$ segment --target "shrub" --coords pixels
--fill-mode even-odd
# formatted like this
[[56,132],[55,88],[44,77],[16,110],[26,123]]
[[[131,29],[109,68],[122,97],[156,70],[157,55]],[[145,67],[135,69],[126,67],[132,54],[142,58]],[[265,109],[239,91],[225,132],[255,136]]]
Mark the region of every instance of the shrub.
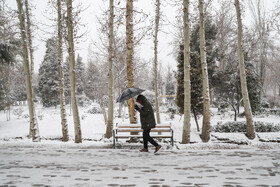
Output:
[[20,106],[19,108],[14,109],[13,112],[14,115],[18,117],[16,118],[20,118],[22,115],[24,111],[23,110]]
[[[211,128],[211,131],[216,132],[246,132],[246,122],[244,121],[240,121],[242,122],[225,122],[227,123],[218,122],[216,126]],[[255,123],[254,121],[255,132],[280,132],[280,124],[275,125],[274,123],[273,123],[257,121]]]
[[93,103],[89,108],[87,112],[88,113],[93,114],[97,114],[102,113],[102,111],[100,105],[96,103]]

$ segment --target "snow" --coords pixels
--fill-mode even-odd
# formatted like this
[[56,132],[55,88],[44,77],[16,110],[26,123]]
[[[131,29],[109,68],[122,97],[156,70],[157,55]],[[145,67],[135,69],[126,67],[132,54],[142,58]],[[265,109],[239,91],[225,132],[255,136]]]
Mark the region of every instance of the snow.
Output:
[[[11,114],[11,121],[6,121],[6,113],[0,111],[0,185],[31,186],[131,186],[258,186],[280,186],[280,144],[275,142],[280,141],[280,133],[257,133],[255,140],[248,140],[243,133],[211,133],[211,140],[207,143],[201,143],[193,117],[191,123],[191,144],[180,144],[182,136],[183,117],[176,115],[174,120],[170,120],[167,114],[161,114],[162,124],[171,123],[174,129],[174,136],[175,144],[173,148],[168,141],[159,142],[163,147],[157,154],[153,154],[153,149],[150,144],[150,153],[141,153],[137,150],[142,147],[142,143],[128,143],[124,140],[119,142],[116,149],[112,149],[112,139],[103,139],[106,128],[102,114],[87,114],[88,108],[79,108],[81,123],[83,143],[74,144],[74,133],[73,118],[70,114],[70,107],[66,106],[70,142],[61,142],[62,128],[60,122],[60,108],[44,108],[36,105],[36,110],[40,117],[38,121],[39,129],[42,140],[38,143],[27,138],[29,127],[27,106],[20,107],[13,107]],[[232,114],[217,115],[217,109],[211,109],[212,114],[211,122],[212,126],[219,122],[232,121]],[[254,120],[269,122],[280,125],[280,118],[276,116],[255,117]],[[128,123],[128,118],[115,118],[113,123]],[[12,112],[19,108],[24,109],[22,114]],[[246,119],[237,118],[242,122]],[[200,125],[203,118],[199,118]]]

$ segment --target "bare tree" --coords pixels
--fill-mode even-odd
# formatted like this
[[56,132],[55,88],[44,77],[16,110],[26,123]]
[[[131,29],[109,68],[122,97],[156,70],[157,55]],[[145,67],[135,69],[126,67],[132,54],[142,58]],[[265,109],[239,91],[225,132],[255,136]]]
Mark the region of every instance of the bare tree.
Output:
[[[28,0],[25,0],[25,7],[26,23],[26,35],[28,40],[27,44],[29,52],[30,70],[31,82],[33,86],[34,66],[33,47],[32,42],[33,38],[32,40],[31,22],[30,18],[29,5]],[[32,127],[30,126],[29,133],[30,138],[32,135]]]
[[252,113],[249,99],[247,87],[246,76],[244,60],[244,57],[242,43],[242,22],[240,10],[239,0],[235,0],[236,13],[237,17],[238,29],[238,46],[239,66],[240,76],[241,82],[241,86],[243,101],[244,105],[245,113],[247,124],[247,134],[246,134],[249,139],[253,139],[255,138],[255,134],[254,130]]
[[59,75],[59,79],[60,97],[60,106],[61,118],[62,132],[63,138],[62,136],[62,141],[66,141],[65,142],[69,140],[68,129],[67,119],[66,116],[65,103],[64,84],[63,71],[62,67],[63,57],[62,42],[63,44],[62,37],[62,25],[61,6],[61,0],[57,0],[57,22],[58,28],[57,26],[58,36],[58,61]]
[[266,16],[264,9],[263,1],[261,0],[248,0],[249,7],[254,21],[254,26],[256,33],[258,37],[259,61],[259,65],[257,65],[259,72],[261,85],[263,88],[264,84],[266,75],[267,52],[268,31],[268,27],[265,16]]
[[27,32],[28,44],[27,42],[28,46],[30,59],[30,66],[31,80],[33,83],[34,69],[34,52],[32,42],[32,36],[31,25],[32,25],[30,17],[30,11],[29,4],[28,0],[25,0],[25,8],[26,20]]
[[191,92],[190,73],[190,29],[189,10],[189,0],[184,0],[183,3],[184,9],[183,7],[184,14],[183,18],[184,22],[184,121],[182,138],[182,142],[183,144],[190,143],[190,128],[191,122],[190,124],[191,116]]
[[105,137],[108,138],[112,137],[113,121],[113,111],[114,107],[113,102],[113,62],[113,42],[114,34],[113,36],[114,30],[113,32],[114,26],[114,0],[110,0],[110,12],[109,31],[109,43],[108,52],[109,56],[108,61],[108,117],[107,124],[106,133]]
[[[129,88],[134,87],[134,82],[133,63],[134,46],[133,37],[133,0],[127,0],[126,3],[126,52],[127,72],[127,82],[128,80],[127,87]],[[132,98],[128,100],[129,117],[131,125],[132,124],[137,123],[135,115],[134,104],[134,99]]]
[[209,89],[208,70],[206,61],[206,57],[205,38],[204,19],[204,0],[199,0],[199,20],[200,26],[199,30],[200,36],[200,53],[202,68],[202,74],[203,94],[203,122],[202,129],[201,138],[203,142],[208,142],[210,138],[210,102]]
[[159,106],[158,99],[158,70],[157,66],[158,62],[158,33],[159,29],[160,11],[160,0],[156,0],[156,9],[155,22],[155,26],[154,43],[154,72],[155,90],[155,101],[156,115],[157,123],[160,124]]
[[68,52],[69,56],[70,74],[71,96],[71,101],[73,113],[74,122],[75,132],[75,143],[81,143],[82,141],[82,137],[80,124],[80,120],[78,108],[76,93],[76,81],[75,62],[75,52],[74,45],[73,32],[74,32],[73,28],[73,24],[72,5],[72,0],[67,0],[67,21],[68,41]]
[[36,116],[35,112],[35,108],[33,98],[33,91],[31,77],[30,69],[29,64],[29,58],[27,45],[26,41],[27,37],[26,36],[25,17],[23,11],[23,4],[21,0],[17,0],[18,12],[18,16],[20,23],[20,29],[22,46],[23,58],[25,66],[26,82],[27,88],[27,92],[29,111],[30,125],[32,132],[32,140],[35,142],[39,142],[40,140],[39,130]]

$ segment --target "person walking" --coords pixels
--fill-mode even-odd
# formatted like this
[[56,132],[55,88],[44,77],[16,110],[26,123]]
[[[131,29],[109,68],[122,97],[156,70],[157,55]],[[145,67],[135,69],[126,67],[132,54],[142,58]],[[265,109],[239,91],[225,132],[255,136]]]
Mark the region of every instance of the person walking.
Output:
[[140,108],[136,103],[135,108],[140,114],[141,128],[142,130],[143,128],[143,140],[144,148],[139,151],[142,152],[148,152],[148,142],[155,146],[155,153],[159,151],[161,147],[150,135],[150,132],[152,128],[155,128],[156,124],[155,120],[154,113],[152,106],[145,96],[141,95],[138,95],[136,102],[140,104]]

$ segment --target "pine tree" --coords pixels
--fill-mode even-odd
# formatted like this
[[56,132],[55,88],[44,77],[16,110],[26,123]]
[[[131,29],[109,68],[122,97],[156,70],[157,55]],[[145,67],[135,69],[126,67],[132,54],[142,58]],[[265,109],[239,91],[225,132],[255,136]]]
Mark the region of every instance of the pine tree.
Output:
[[166,95],[174,95],[175,93],[175,91],[174,78],[173,79],[174,76],[171,70],[170,66],[169,65],[167,74],[166,79],[166,86],[165,84]]
[[85,88],[85,93],[88,98],[93,101],[95,100],[97,95],[96,92],[96,87],[98,87],[98,73],[97,68],[94,62],[90,60],[85,71],[85,83],[86,81]]
[[76,68],[76,81],[77,91],[77,95],[83,95],[84,93],[85,77],[85,66],[83,62],[82,61],[82,57],[78,54],[77,56],[75,70]]
[[57,45],[57,41],[55,37],[48,39],[46,43],[46,53],[44,57],[44,59],[39,69],[39,91],[42,102],[44,107],[57,106],[59,103],[59,71],[57,62],[58,60]]
[[179,49],[180,49],[177,59],[178,64],[177,67],[177,71],[176,75],[177,83],[176,100],[176,104],[178,108],[179,113],[182,115],[184,112],[184,45],[180,45]]
[[66,104],[69,104],[71,99],[71,91],[69,90],[71,90],[70,86],[71,88],[70,83],[70,74],[69,61],[69,57],[66,57],[64,64],[63,62],[63,66],[62,69],[63,67],[64,81],[64,86],[65,100]]

